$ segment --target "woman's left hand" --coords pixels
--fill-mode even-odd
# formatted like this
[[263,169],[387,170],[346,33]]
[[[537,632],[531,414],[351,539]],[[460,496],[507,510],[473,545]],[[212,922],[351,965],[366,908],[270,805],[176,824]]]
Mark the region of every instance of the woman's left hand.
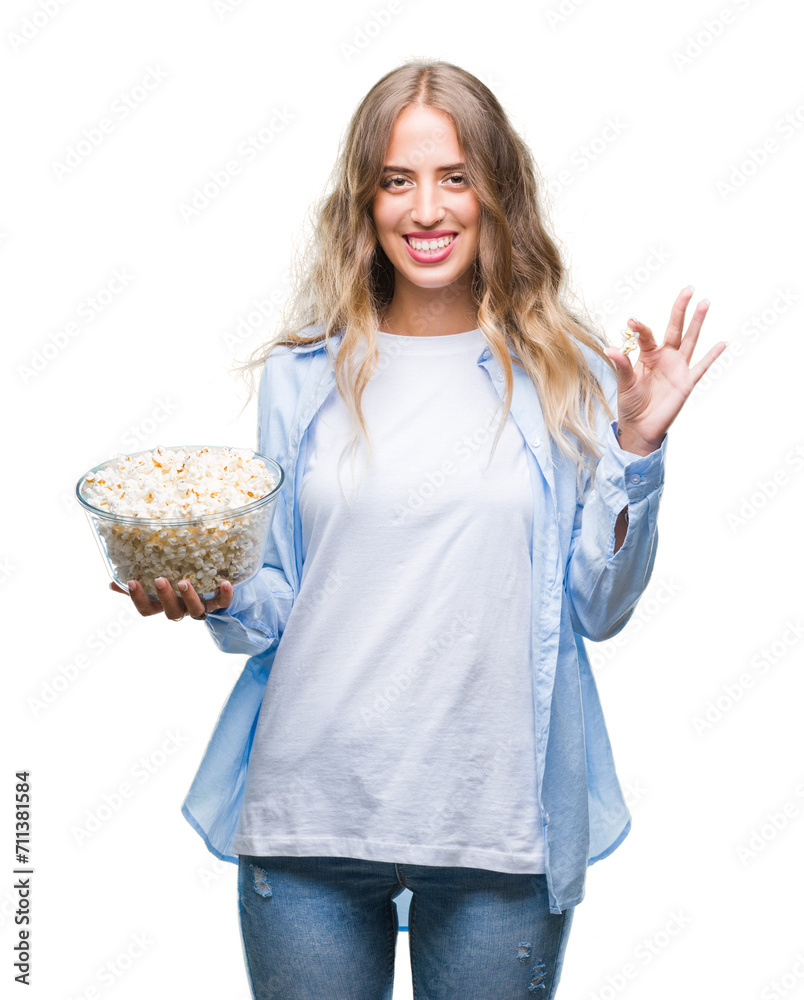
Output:
[[682,338],[682,330],[686,309],[694,292],[686,287],[679,295],[673,307],[663,345],[657,345],[650,328],[637,320],[629,319],[629,327],[638,334],[639,358],[634,367],[623,352],[615,348],[608,348],[604,351],[616,366],[618,383],[618,440],[623,450],[644,455],[660,447],[667,431],[696,384],[726,347],[726,341],[720,341],[691,369],[690,362],[708,306],[706,301],[699,303]]

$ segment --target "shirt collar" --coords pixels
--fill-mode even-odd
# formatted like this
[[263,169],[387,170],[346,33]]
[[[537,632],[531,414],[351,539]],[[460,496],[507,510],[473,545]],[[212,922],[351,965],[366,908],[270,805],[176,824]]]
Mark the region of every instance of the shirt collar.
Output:
[[[297,354],[305,354],[326,349],[327,340],[324,338],[319,341],[308,344],[299,344],[290,349]],[[330,336],[334,352],[337,353],[344,331],[340,329]],[[477,360],[478,365],[492,358],[490,347],[486,344]],[[309,335],[322,334],[324,329],[323,324],[314,324],[305,328]],[[509,352],[512,357],[520,359],[518,353],[512,346],[508,345]]]

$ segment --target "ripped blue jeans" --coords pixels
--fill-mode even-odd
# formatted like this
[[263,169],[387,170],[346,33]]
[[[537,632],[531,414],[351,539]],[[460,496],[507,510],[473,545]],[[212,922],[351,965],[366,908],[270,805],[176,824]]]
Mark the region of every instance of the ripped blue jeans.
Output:
[[408,921],[409,944],[414,1000],[552,1000],[556,993],[574,909],[550,913],[545,874],[511,874],[476,868],[414,865],[339,857],[238,857],[238,906],[242,945],[253,1000],[310,1000],[321,995],[355,1000],[388,1000],[392,998],[398,919],[393,899],[407,887],[412,891]]

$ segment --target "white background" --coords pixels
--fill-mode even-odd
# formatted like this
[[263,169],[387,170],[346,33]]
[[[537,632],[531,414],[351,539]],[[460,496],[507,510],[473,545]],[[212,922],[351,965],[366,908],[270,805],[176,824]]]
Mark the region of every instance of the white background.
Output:
[[[30,768],[33,791],[32,987],[24,995],[51,1000],[96,996],[246,1000],[248,991],[236,918],[235,867],[217,862],[178,812],[213,726],[244,659],[219,653],[203,626],[134,616],[127,597],[113,594],[87,523],[71,496],[81,473],[121,450],[183,443],[256,444],[256,405],[228,370],[272,330],[253,303],[285,288],[285,275],[309,205],[323,190],[350,114],[376,79],[411,57],[441,58],[467,68],[492,88],[525,138],[554,190],[554,224],[576,285],[614,343],[632,314],[663,337],[672,303],[687,282],[711,302],[694,361],[721,339],[730,345],[670,428],[658,557],[650,584],[631,623],[614,639],[590,646],[620,776],[633,812],[633,831],[614,854],[591,868],[570,938],[559,995],[567,999],[804,996],[801,842],[804,830],[801,532],[804,438],[800,403],[804,107],[800,44],[804,18],[793,0],[650,5],[633,0],[535,3],[398,3],[294,4],[84,0],[12,0],[0,14],[3,155],[0,235],[4,481],[2,579],[6,645],[3,697],[4,772],[0,777],[0,979],[4,993],[13,984],[13,771]],[[241,170],[188,221],[180,208],[234,158]],[[75,835],[125,781],[135,790],[91,836]],[[237,149],[279,112],[288,120],[250,161]],[[57,166],[106,117],[114,127],[68,171]],[[410,997],[407,934],[401,933],[395,999]],[[100,312],[88,313],[90,298],[111,287],[114,271],[130,276]],[[169,755],[160,751],[172,733],[183,743]]]

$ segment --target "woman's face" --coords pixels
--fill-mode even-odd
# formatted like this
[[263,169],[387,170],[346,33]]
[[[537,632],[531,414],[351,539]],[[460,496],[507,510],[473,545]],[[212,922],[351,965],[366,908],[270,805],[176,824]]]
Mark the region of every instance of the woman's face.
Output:
[[[454,125],[444,114],[433,109],[410,106],[402,111],[396,121],[386,155],[384,177],[371,207],[379,242],[395,269],[396,282],[407,280],[422,288],[443,288],[462,276],[473,264],[478,252],[478,225],[480,206],[462,171],[462,155]],[[410,241],[438,239],[443,236],[449,246],[430,251],[415,248]]]

